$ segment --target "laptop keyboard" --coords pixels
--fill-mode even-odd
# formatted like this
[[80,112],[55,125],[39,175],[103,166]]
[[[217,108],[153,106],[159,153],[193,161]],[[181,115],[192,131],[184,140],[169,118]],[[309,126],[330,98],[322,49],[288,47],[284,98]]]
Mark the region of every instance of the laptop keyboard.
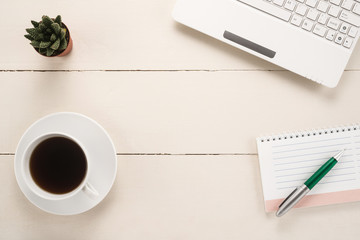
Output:
[[350,48],[354,42],[354,39],[357,35],[360,24],[360,0],[279,0],[237,0],[280,19],[290,23],[292,25],[300,28],[319,37],[321,37],[338,45],[340,45],[346,48]]

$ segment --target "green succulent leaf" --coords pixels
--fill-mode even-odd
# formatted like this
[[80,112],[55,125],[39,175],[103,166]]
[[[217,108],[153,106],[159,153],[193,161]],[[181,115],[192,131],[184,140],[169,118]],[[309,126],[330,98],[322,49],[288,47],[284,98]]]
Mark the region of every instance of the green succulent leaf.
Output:
[[45,55],[46,55],[47,49],[41,49],[40,47],[39,52],[40,54]]
[[39,26],[39,23],[35,21],[31,20],[32,25],[36,28],[37,27]]
[[51,28],[47,28],[46,31],[46,33],[51,34],[53,33],[53,30]]
[[62,28],[64,29],[61,29],[60,35],[60,39],[62,40],[65,39],[66,31],[66,29]]
[[31,41],[35,39],[29,34],[25,34],[27,35],[25,35],[23,36]]
[[40,46],[40,42],[39,41],[33,40],[33,42],[32,40],[30,44],[34,47],[37,48],[41,47]]
[[63,39],[63,41],[62,39],[58,50],[61,51],[66,49],[68,45],[67,41],[65,40],[67,39]]
[[47,27],[51,27],[51,24],[55,23],[54,22],[51,18],[45,15],[42,17],[42,21]]
[[59,24],[57,23],[53,23],[52,25],[51,23],[51,27],[57,36],[58,34],[59,36],[61,29],[61,28]]
[[54,52],[56,50],[50,49],[52,48],[47,48],[46,54],[47,56],[51,56]]
[[40,23],[38,27],[38,28],[40,32],[44,32],[46,29],[47,28],[45,24],[44,23]]
[[50,41],[51,35],[47,34],[45,34],[44,37],[44,41],[49,42]]
[[57,36],[53,33],[50,38],[50,41],[53,42],[57,39]]
[[39,47],[42,48],[47,48],[52,44],[49,40],[49,42],[45,42],[41,41]]
[[35,35],[34,39],[38,41],[44,40],[44,34],[42,33]]
[[59,48],[60,44],[60,39],[58,38],[50,47],[51,49],[56,50]]
[[38,35],[37,30],[34,28],[30,28],[26,29],[27,34],[28,33],[34,38]]
[[59,15],[55,18],[54,22],[59,24],[60,26],[61,24],[61,16]]

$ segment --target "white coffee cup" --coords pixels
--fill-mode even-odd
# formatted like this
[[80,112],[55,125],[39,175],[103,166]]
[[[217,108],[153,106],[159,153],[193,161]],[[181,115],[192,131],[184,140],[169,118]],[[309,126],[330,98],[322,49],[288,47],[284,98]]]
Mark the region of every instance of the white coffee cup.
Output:
[[[88,197],[92,199],[96,199],[99,195],[98,191],[90,184],[88,180],[91,169],[91,163],[88,158],[88,155],[86,150],[83,146],[80,141],[79,141],[73,137],[63,133],[48,133],[38,137],[34,140],[27,146],[22,159],[21,160],[21,165],[23,178],[25,182],[31,191],[38,196],[45,199],[50,200],[61,200],[65,199],[70,198],[77,194],[81,191],[85,193]],[[30,167],[30,162],[31,156],[33,152],[39,144],[46,140],[55,137],[59,137],[66,138],[73,141],[81,148],[84,153],[87,164],[87,169],[85,175],[82,180],[80,184],[75,188],[69,192],[62,194],[57,194],[49,192],[40,187],[34,180],[31,174]]]

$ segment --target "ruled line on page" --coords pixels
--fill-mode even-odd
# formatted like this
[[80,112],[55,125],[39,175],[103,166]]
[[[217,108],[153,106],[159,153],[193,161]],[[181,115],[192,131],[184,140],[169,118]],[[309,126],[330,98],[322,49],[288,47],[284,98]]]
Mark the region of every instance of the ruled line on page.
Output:
[[[277,158],[277,159],[273,158],[273,163],[275,166],[278,165],[286,164],[294,162],[294,163],[303,161],[305,162],[309,161],[326,160],[330,159],[331,155],[327,153],[335,152],[334,153],[340,152],[339,151],[341,150],[333,150],[335,151],[330,151],[319,153],[320,152],[315,153],[311,153],[299,155],[282,156],[281,158]],[[352,160],[356,160],[360,157],[360,152],[357,152],[356,149],[352,149],[347,151],[346,150],[347,154],[344,154],[340,162],[343,162],[350,159]],[[297,159],[302,156],[302,159]]]
[[[324,164],[319,164],[315,165],[305,166],[292,168],[282,169],[277,169],[274,171],[278,172],[283,171],[295,170],[299,169],[308,168],[320,167]],[[331,169],[335,171],[335,170],[339,170],[353,168],[355,167],[345,167],[341,168],[337,168]]]
[[[305,166],[290,168],[279,169],[275,169],[275,172],[280,173],[280,175],[276,174],[275,173],[275,177],[282,176],[286,176],[290,175],[290,176],[294,175],[298,175],[305,174],[309,172],[309,170],[306,170],[306,172],[296,172],[291,174],[289,173],[285,173],[289,175],[287,175],[281,174],[281,172],[289,171],[292,172],[295,170],[310,168],[313,168],[314,170],[318,170],[314,167],[318,167],[324,165],[322,164],[318,164],[320,165],[315,165]],[[341,164],[337,164],[332,170],[332,171],[336,171],[348,169],[354,169],[355,172],[356,165],[355,167],[355,162],[349,162],[347,163]]]
[[322,164],[319,164],[315,165],[306,166],[291,168],[279,169],[275,169],[276,172],[282,171],[286,171],[298,169],[309,168],[319,167],[323,165]]
[[[323,180],[324,179],[326,179],[339,177],[344,176],[354,175],[357,173],[355,172],[350,172],[352,173],[340,174],[332,175],[328,175],[324,176]],[[302,178],[300,179],[296,179],[281,181],[276,182],[276,184],[286,183],[291,182],[304,182],[309,178]]]
[[305,144],[313,143],[322,142],[332,141],[336,140],[345,139],[352,138],[350,137],[341,137],[339,138],[325,139],[321,140],[311,141],[296,143],[288,144],[275,145],[273,146],[274,148],[281,147],[291,146]]
[[275,160],[290,158],[296,158],[301,157],[314,155],[323,154],[333,153],[341,151],[342,150],[333,150],[331,151],[320,152],[305,154],[300,155],[296,155],[288,156],[280,157],[272,158]]
[[[320,161],[324,161],[324,158],[319,158],[315,159],[311,159],[298,161],[294,161],[281,163],[274,163],[274,166],[278,166],[285,165],[294,164],[306,162]],[[353,160],[343,161],[342,159],[341,163],[353,162]],[[351,156],[353,155],[349,155],[347,156]],[[342,157],[345,158],[345,156]]]
[[[292,174],[280,175],[276,175],[275,178],[291,177],[301,175],[307,175],[315,173],[313,172],[303,172],[299,173]],[[350,172],[345,172],[341,174],[336,173],[338,174],[331,175],[331,173],[329,173],[329,177],[332,176],[339,176],[353,174],[357,173],[356,172],[355,170]],[[346,167],[348,168],[334,169],[331,170],[341,170],[355,169],[352,167]],[[335,171],[332,171],[334,172],[335,172]],[[339,171],[336,171],[337,172]]]
[[306,148],[298,149],[285,150],[283,151],[273,152],[273,154],[277,154],[289,152],[300,151],[308,150],[312,149],[323,148],[336,146],[347,145],[351,144],[351,142],[347,142],[345,143],[337,144],[329,145],[319,146]]
[[[335,181],[327,182],[319,182],[318,184],[324,185],[336,183],[343,182],[347,182],[356,181],[356,178],[352,178],[348,179],[344,179]],[[292,184],[291,186],[285,186],[277,187],[278,190],[284,189],[288,189],[290,188],[294,189],[299,186],[302,182],[301,182],[296,185]]]
[[284,175],[279,175],[275,176],[276,178],[285,177],[294,176],[306,174],[311,174],[314,172],[305,172],[303,173],[290,174]]
[[340,182],[351,181],[355,181],[356,179],[357,178],[353,178],[349,179],[346,179],[334,181],[324,182],[320,182],[317,184],[323,184],[321,185],[327,184]]

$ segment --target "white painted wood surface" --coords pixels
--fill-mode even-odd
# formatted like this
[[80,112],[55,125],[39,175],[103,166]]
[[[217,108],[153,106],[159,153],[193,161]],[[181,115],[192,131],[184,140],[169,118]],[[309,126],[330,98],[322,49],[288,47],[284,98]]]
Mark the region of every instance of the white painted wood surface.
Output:
[[0,119],[0,152],[14,152],[18,141],[25,130],[36,120],[50,113],[62,111],[70,111],[82,113],[94,119],[104,126],[114,140],[118,153],[169,153],[173,154],[196,153],[256,153],[255,138],[261,135],[281,132],[324,127],[357,122],[360,118],[359,107],[360,73],[356,71],[346,72],[343,79],[335,90],[323,87],[284,71],[276,72],[251,71],[233,72],[141,72],[51,72],[39,73],[17,72],[0,73],[2,92],[0,96],[0,109],[6,109]]
[[[337,88],[328,89],[176,23],[170,17],[175,0],[134,1],[128,0],[29,1],[14,0],[2,3],[0,9],[0,25],[2,32],[0,51],[0,180],[3,184],[0,196],[0,239],[121,239],[125,240],[154,239],[230,239],[358,239],[360,232],[358,227],[360,216],[359,203],[353,203],[297,210],[280,219],[264,212],[255,138],[263,134],[326,127],[359,122],[360,47],[357,47]],[[60,111],[71,111],[85,114],[100,123],[111,135],[118,153],[119,168],[115,185],[107,198],[93,210],[77,216],[63,217],[44,213],[27,201],[16,184],[13,168],[13,155],[20,137],[33,122],[45,115]],[[43,13],[52,16],[61,14],[74,39],[74,50],[65,58],[45,58],[38,55],[23,36],[32,19],[39,20]]]
[[210,240],[227,239],[274,239],[278,240],[323,239],[333,240],[344,239],[358,239],[360,230],[357,226],[360,213],[360,203],[326,206],[309,209],[295,209],[284,218],[278,219],[273,214],[264,214],[258,162],[256,156],[119,156],[118,176],[112,190],[100,205],[85,213],[75,216],[56,216],[42,212],[26,200],[17,186],[13,172],[13,156],[1,156],[0,161],[0,179],[7,182],[2,187],[1,201],[0,235],[4,239],[20,240],[27,239],[125,239],[133,240],[142,239],[154,240],[166,239],[184,239],[191,240],[206,239]]

